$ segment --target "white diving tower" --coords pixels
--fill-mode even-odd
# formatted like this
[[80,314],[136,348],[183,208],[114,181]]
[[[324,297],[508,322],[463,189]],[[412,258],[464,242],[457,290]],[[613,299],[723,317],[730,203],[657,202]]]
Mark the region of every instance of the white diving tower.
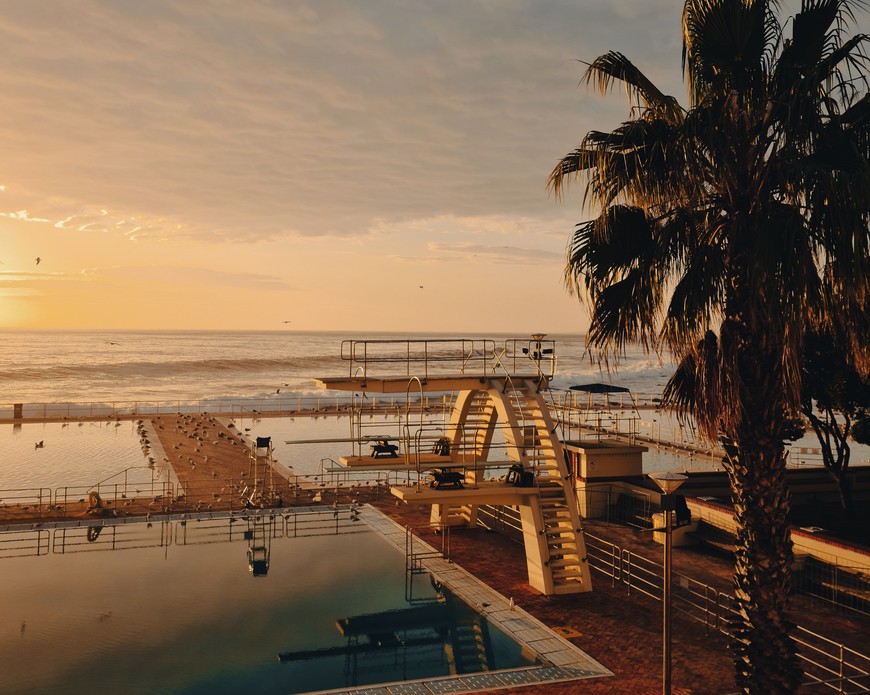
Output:
[[[554,420],[544,398],[556,364],[555,343],[537,335],[530,340],[509,340],[502,344],[480,339],[343,341],[342,358],[350,364],[349,376],[318,379],[322,388],[352,392],[351,417],[354,454],[340,458],[340,464],[356,470],[409,470],[409,485],[392,487],[392,494],[404,503],[432,505],[432,523],[454,526],[475,526],[480,505],[509,505],[519,509],[530,585],[547,595],[591,591],[591,576],[574,486]],[[379,394],[404,395],[404,413],[399,412],[396,434],[364,434],[362,419],[363,405],[377,399]],[[436,422],[425,412],[435,393],[452,405],[449,422]],[[417,472],[416,483],[410,483],[410,472]],[[421,476],[430,473],[431,483],[422,480]]]

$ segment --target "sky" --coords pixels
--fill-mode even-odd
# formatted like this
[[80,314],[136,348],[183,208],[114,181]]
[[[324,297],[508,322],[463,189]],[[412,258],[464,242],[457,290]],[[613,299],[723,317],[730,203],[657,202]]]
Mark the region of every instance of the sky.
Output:
[[567,241],[576,223],[588,219],[579,185],[558,201],[545,188],[550,170],[590,129],[610,130],[629,115],[625,93],[595,94],[580,84],[584,63],[610,50],[622,51],[664,91],[685,101],[680,64],[680,0],[198,0],[40,0],[0,0],[0,327],[39,328],[406,331],[411,332],[582,332],[588,324],[586,308],[566,290],[563,277]]

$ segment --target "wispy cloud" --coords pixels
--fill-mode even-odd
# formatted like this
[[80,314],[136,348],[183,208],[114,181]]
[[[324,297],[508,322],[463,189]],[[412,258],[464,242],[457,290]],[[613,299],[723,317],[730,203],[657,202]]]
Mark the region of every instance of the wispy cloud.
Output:
[[298,288],[273,275],[244,272],[221,271],[207,268],[169,265],[159,266],[129,266],[97,270],[103,277],[128,280],[133,279],[156,283],[180,285],[199,285],[207,287],[218,286],[227,289],[247,289],[273,291],[298,291]]
[[574,58],[591,58],[609,48],[626,50],[641,64],[652,61],[651,75],[678,74],[679,8],[670,0],[521,3],[448,1],[409,3],[392,0],[274,3],[261,0],[200,4],[156,0],[146,3],[85,0],[75,3],[12,3],[0,18],[0,35],[7,61],[0,73],[4,102],[2,177],[10,187],[0,202],[7,215],[27,210],[27,220],[49,221],[63,230],[220,241],[258,241],[298,235],[361,235],[376,229],[379,220],[389,223],[442,216],[459,222],[476,217],[532,220],[550,214],[544,184],[549,169],[585,132],[587,115],[616,117],[625,107],[617,100],[584,100],[576,87],[582,68]]
[[506,245],[497,246],[464,242],[443,243],[435,242],[429,242],[426,246],[427,252],[426,256],[410,256],[393,255],[392,257],[401,260],[407,260],[437,262],[456,262],[456,260],[507,264],[532,265],[562,263],[565,255],[546,250],[525,248]]
[[49,220],[45,218],[31,217],[27,210],[20,210],[15,212],[0,212],[0,217],[6,217],[11,219],[29,222],[48,222]]

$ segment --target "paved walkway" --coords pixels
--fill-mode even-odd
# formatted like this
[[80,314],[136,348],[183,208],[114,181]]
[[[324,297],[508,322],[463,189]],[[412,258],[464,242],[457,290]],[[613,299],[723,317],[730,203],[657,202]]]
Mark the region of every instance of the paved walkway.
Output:
[[[503,536],[479,528],[454,530],[450,533],[450,559],[565,637],[614,674],[612,678],[597,678],[570,683],[522,686],[506,691],[514,695],[569,695],[606,693],[640,695],[661,693],[662,646],[661,603],[639,593],[627,593],[623,585],[614,585],[600,573],[593,573],[593,592],[583,594],[546,597],[528,587],[523,546]],[[672,619],[672,691],[679,695],[735,693],[734,668],[726,636],[675,612]],[[797,598],[793,610],[802,625],[863,651],[870,642],[870,619],[829,611]],[[729,591],[732,563],[726,558],[703,554],[688,549],[674,548],[674,570]],[[661,547],[652,540],[650,533],[628,528],[587,522],[590,531],[640,555],[661,561]],[[416,527],[418,535],[439,548],[441,542],[428,527],[428,510],[383,501],[375,504],[400,525]],[[806,689],[807,693],[823,691]]]

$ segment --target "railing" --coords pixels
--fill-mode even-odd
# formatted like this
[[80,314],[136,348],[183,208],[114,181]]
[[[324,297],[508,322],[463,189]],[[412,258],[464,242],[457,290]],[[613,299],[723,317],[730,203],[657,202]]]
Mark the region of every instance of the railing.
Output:
[[[324,395],[314,396],[272,397],[240,399],[207,399],[192,401],[179,400],[171,401],[111,401],[72,403],[46,403],[0,404],[0,419],[18,422],[56,420],[132,419],[138,417],[172,414],[195,414],[204,413],[235,418],[254,418],[262,416],[292,414],[341,414],[350,409],[352,404],[352,395]],[[377,397],[372,396],[363,407],[363,411],[377,413],[405,407],[404,399],[384,395]],[[443,398],[431,397],[427,394],[424,398],[423,406],[427,411],[443,407]]]
[[13,533],[0,533],[0,559],[45,555],[49,553],[51,535],[48,529],[28,529]]
[[384,371],[384,376],[416,376],[422,379],[441,374],[489,375],[502,368],[514,374],[522,371],[539,373],[551,379],[556,367],[555,342],[536,338],[522,340],[510,339],[500,346],[490,339],[455,338],[451,339],[411,340],[344,340],[341,345],[341,359],[349,363],[349,376],[373,376],[370,370],[376,368]]
[[[827,687],[841,693],[870,693],[870,657],[802,627],[797,626],[792,635],[798,646],[798,655],[808,681],[804,687]],[[637,592],[658,601],[662,601],[663,568],[661,564],[647,559],[587,532],[585,535],[590,566],[611,579],[612,586],[623,585],[629,593]],[[730,626],[739,619],[733,597],[718,589],[680,573],[674,573],[672,601],[673,608],[687,617],[726,635],[730,635]]]
[[[799,647],[799,657],[809,681],[803,688],[829,688],[841,693],[870,693],[870,657],[833,640],[798,626],[792,635]],[[584,535],[590,567],[608,578],[613,586],[623,586],[628,593],[638,593],[658,601],[662,601],[663,585],[663,566],[586,531]],[[673,584],[673,609],[690,619],[704,624],[706,628],[728,635],[730,626],[738,617],[734,605],[734,598],[726,592],[684,574],[675,572]],[[478,523],[488,529],[505,532],[521,541],[522,527],[517,509],[501,506],[485,506],[478,509]]]
[[870,617],[870,578],[862,568],[846,567],[822,562],[809,556],[805,561],[801,569],[793,574],[793,585],[797,593],[811,601],[829,605],[829,607],[852,613]]
[[35,487],[33,488],[18,488],[0,489],[0,502],[4,506],[16,508],[20,508],[24,511],[35,511],[40,514],[43,511],[48,511],[48,507],[52,504],[52,492],[50,488],[44,487]]
[[284,537],[291,538],[368,532],[370,527],[359,523],[359,511],[355,505],[339,505],[332,508],[289,508],[235,512],[178,514],[152,521],[141,519],[90,519],[86,521],[66,522],[54,528],[26,529],[0,532],[0,560],[20,557],[138,549],[144,548],[195,545],[248,541],[248,521],[263,521],[268,525],[271,538]]
[[287,479],[276,474],[270,484],[260,477],[255,484],[259,496],[252,501],[249,494],[255,487],[252,481],[248,490],[235,479],[216,478],[199,483],[189,482],[182,487],[169,480],[137,480],[129,473],[141,467],[131,467],[96,484],[65,485],[56,488],[0,489],[0,508],[11,508],[11,526],[20,511],[25,512],[27,517],[60,522],[80,504],[82,513],[88,510],[90,492],[97,492],[104,507],[93,519],[138,516],[148,513],[240,511],[262,503],[265,508],[281,507],[284,501],[298,504],[319,496],[318,503],[335,502],[363,493],[377,497],[389,494],[390,485],[399,483],[405,471],[357,471],[346,469],[338,471],[323,468],[323,463],[321,472],[313,475],[292,475]]
[[[450,526],[441,524],[429,524],[422,526],[405,526],[405,568],[407,574],[414,574],[424,572],[423,565],[425,560],[433,558],[450,559]],[[441,541],[441,549],[435,549],[421,541],[414,532],[425,529],[432,530],[439,536]],[[423,544],[423,550],[416,550],[421,544]]]

